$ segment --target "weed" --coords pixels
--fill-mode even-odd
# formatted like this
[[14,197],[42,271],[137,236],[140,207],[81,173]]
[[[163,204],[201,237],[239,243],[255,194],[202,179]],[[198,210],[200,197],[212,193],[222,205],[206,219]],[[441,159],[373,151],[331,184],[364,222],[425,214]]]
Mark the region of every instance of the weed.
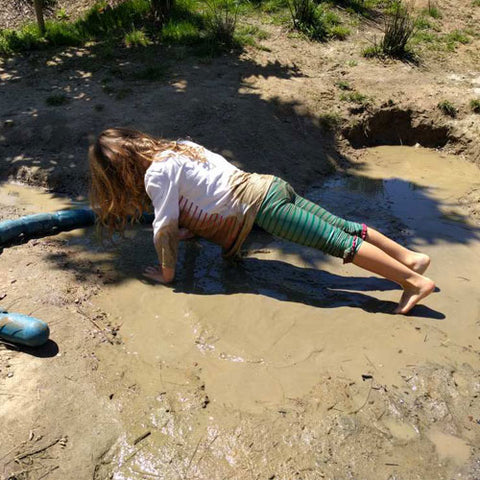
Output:
[[472,99],[470,102],[470,106],[471,110],[475,113],[480,114],[480,98],[478,99]]
[[450,51],[454,51],[459,43],[462,44],[466,44],[470,43],[470,37],[460,30],[454,30],[448,34],[443,38],[446,43],[446,48]]
[[435,19],[439,19],[443,17],[438,7],[430,0],[429,0],[427,8],[423,10],[423,14],[424,13]]
[[262,2],[261,7],[262,11],[263,11],[267,13],[275,13],[283,10],[288,7],[288,0],[267,0],[264,2]]
[[124,43],[126,47],[138,47],[136,46],[146,47],[152,43],[144,31],[135,29],[126,34],[124,38]]
[[375,40],[375,43],[363,49],[362,54],[364,57],[369,58],[379,57],[383,56],[383,52],[381,47]]
[[69,98],[64,94],[55,94],[46,98],[46,104],[50,106],[61,106],[66,104],[69,102]]
[[226,46],[229,47],[234,45],[234,36],[237,24],[237,20],[239,4],[231,0],[204,0],[207,6],[208,10],[206,25],[207,30],[211,39],[222,46]]
[[341,90],[348,91],[352,91],[353,89],[348,82],[341,80],[339,81],[338,81],[334,84]]
[[350,67],[354,67],[358,65],[358,62],[356,60],[350,59],[352,60],[348,60],[346,64]]
[[329,38],[332,38],[340,40],[345,40],[348,36],[351,33],[349,28],[343,25],[335,25],[328,29],[328,34]]
[[332,112],[327,112],[329,113],[321,114],[319,117],[319,121],[320,125],[324,127],[327,130],[336,130],[340,126],[342,122],[342,118],[338,113]]
[[369,97],[361,93],[356,91],[353,91],[349,93],[342,93],[340,96],[340,100],[361,105],[366,106],[371,103]]
[[386,17],[384,32],[384,37],[380,44],[382,52],[387,56],[398,58],[407,58],[411,56],[411,52],[408,48],[407,45],[414,32],[415,28],[409,7],[405,6],[399,1],[395,6],[390,14]]
[[429,19],[425,18],[427,17],[419,16],[415,21],[415,28],[418,30],[427,30],[431,28],[432,28],[432,24]]
[[66,8],[61,8],[55,12],[55,18],[58,20],[67,20],[69,17],[65,9]]
[[443,100],[437,104],[437,107],[441,110],[443,114],[447,115],[453,118],[455,118],[458,112],[457,108],[450,102],[447,100]]
[[476,7],[480,7],[480,0],[473,0],[472,2],[472,6]]
[[331,38],[344,39],[350,34],[350,30],[341,24],[341,20],[339,16],[324,3],[317,5],[314,0],[289,0],[289,8],[292,22],[295,29],[303,33],[313,40],[318,40],[323,41]]

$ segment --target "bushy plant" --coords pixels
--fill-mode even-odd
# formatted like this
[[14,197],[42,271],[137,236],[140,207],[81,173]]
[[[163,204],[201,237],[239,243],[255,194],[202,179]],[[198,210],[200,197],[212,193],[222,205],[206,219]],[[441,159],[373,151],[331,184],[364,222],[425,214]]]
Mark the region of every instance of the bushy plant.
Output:
[[415,30],[415,24],[411,14],[410,8],[400,2],[396,2],[387,16],[385,21],[384,36],[380,44],[382,52],[387,56],[398,58],[405,58],[411,55],[411,51],[409,50],[407,45]]
[[144,31],[135,29],[126,34],[124,38],[124,42],[125,46],[130,47],[140,46],[144,47],[149,45],[152,43]]
[[470,106],[471,110],[475,113],[480,114],[480,98],[478,99],[472,99],[470,102]]
[[456,107],[449,101],[447,100],[443,100],[437,104],[437,106],[444,114],[449,116],[453,118],[456,117],[458,111]]
[[206,27],[212,41],[225,46],[232,46],[234,43],[234,36],[237,24],[237,18],[239,5],[238,2],[230,0],[205,0],[208,12],[207,13]]

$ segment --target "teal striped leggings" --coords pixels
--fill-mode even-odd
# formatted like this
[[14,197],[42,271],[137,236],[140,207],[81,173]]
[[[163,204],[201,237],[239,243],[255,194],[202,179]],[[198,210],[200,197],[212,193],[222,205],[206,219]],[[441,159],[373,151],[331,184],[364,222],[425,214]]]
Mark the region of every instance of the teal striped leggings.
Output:
[[366,235],[367,229],[365,224],[348,221],[335,216],[316,204],[298,195],[288,183],[276,176],[268,191],[256,217],[255,222],[266,231],[276,236],[303,245],[315,248],[334,256],[343,258],[345,263],[351,262]]

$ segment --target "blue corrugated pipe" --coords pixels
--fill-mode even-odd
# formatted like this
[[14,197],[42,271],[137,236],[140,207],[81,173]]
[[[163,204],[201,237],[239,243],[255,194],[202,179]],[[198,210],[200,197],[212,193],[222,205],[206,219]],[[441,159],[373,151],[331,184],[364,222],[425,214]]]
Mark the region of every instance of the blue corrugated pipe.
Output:
[[41,320],[29,316],[16,313],[10,313],[6,311],[0,310],[0,338],[9,342],[34,347],[43,345],[48,341],[49,335],[49,328],[47,324]]
[[[22,217],[18,219],[0,222],[0,254],[5,247],[24,242],[30,239],[56,234],[63,231],[68,231],[93,225],[95,221],[95,214],[91,208],[82,208],[84,209],[64,210],[53,213],[36,214]],[[29,346],[40,346],[47,342],[49,335],[49,328],[47,324],[39,319],[16,313],[9,313],[0,309],[0,339]],[[145,223],[153,221],[153,214],[143,214],[140,221]]]

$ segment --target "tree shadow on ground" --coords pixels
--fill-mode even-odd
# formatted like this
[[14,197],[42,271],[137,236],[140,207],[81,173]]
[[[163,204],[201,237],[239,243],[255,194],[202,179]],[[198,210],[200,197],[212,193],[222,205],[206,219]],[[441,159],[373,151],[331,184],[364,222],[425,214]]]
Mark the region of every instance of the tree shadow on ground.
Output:
[[173,48],[149,47],[134,49],[117,49],[107,55],[102,44],[86,48],[70,48],[54,53],[49,51],[4,60],[1,70],[0,95],[4,106],[0,127],[0,154],[4,160],[0,169],[0,177],[14,176],[27,181],[44,184],[59,192],[86,195],[88,182],[87,153],[88,144],[101,130],[113,126],[131,126],[158,136],[177,138],[187,136],[222,154],[244,170],[287,176],[296,187],[303,187],[333,169],[336,164],[349,162],[338,150],[334,133],[320,117],[304,108],[302,100],[292,100],[273,93],[267,98],[257,84],[258,79],[274,79],[276,85],[302,76],[294,64],[284,65],[276,61],[260,64],[247,55],[239,52],[214,58],[183,57],[188,54],[184,47]]

